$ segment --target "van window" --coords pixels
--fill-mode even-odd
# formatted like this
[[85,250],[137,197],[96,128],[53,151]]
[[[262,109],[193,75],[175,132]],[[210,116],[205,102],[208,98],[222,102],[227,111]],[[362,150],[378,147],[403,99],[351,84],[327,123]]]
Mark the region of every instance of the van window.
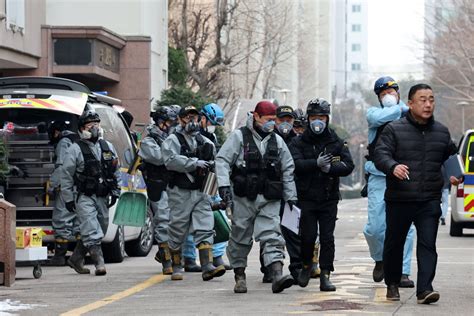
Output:
[[124,154],[127,149],[131,149],[132,153],[134,152],[132,143],[130,135],[127,129],[124,125],[123,120],[119,116],[118,112],[111,108],[101,107],[94,108],[100,116],[101,120],[101,126],[104,131],[104,138],[109,141],[113,144],[116,150],[119,157],[121,167],[129,168],[129,166],[125,158]]
[[463,147],[464,148],[460,148],[460,154],[465,166],[465,171],[469,173],[473,173],[474,171],[474,134],[472,133],[471,133],[465,136],[465,140]]

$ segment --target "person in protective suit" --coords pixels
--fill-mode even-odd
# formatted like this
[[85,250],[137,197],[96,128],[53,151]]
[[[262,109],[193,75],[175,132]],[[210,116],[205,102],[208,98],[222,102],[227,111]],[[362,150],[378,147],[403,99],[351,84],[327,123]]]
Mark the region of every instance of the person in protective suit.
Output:
[[162,153],[166,168],[170,173],[170,179],[167,191],[169,197],[170,219],[168,232],[169,236],[169,245],[172,258],[172,280],[183,280],[183,271],[181,263],[181,248],[188,234],[192,234],[199,250],[199,255],[202,268],[202,279],[206,281],[222,276],[225,272],[225,267],[222,265],[215,267],[212,261],[213,257],[212,252],[214,220],[209,196],[201,191],[207,174],[214,164],[215,149],[213,143],[199,133],[199,113],[194,106],[186,106],[181,109],[179,116],[179,123],[174,134],[170,135],[162,144]]
[[339,177],[347,176],[354,170],[354,165],[346,143],[339,138],[333,129],[328,127],[330,111],[330,105],[325,99],[314,99],[309,102],[307,108],[308,122],[309,126],[301,136],[295,137],[289,146],[295,162],[295,180],[298,193],[298,201],[302,211],[300,222],[301,248],[301,258],[303,267],[298,277],[298,284],[302,287],[306,287],[311,277],[315,243],[319,227],[320,241],[320,252],[319,261],[321,270],[320,279],[320,291],[335,291],[336,287],[329,280],[330,273],[335,270],[333,265],[335,252],[334,233],[337,216],[337,206],[340,198],[339,187]]
[[247,293],[245,269],[247,265],[247,258],[253,243],[253,237],[260,243],[264,260],[264,264],[272,273],[272,293],[278,293],[292,286],[294,281],[291,276],[282,274],[285,241],[281,234],[279,210],[282,199],[292,206],[296,205],[296,191],[293,179],[294,164],[290,153],[283,139],[274,133],[276,110],[276,105],[269,101],[260,101],[256,106],[252,115],[248,117],[247,124],[231,133],[221,148],[216,158],[216,170],[219,189],[219,194],[226,204],[229,210],[233,205],[231,233],[227,250],[227,255],[234,270],[235,286],[234,293]]
[[66,263],[66,255],[68,248],[68,243],[74,241],[79,231],[79,225],[76,221],[76,215],[70,212],[66,209],[65,202],[60,194],[61,188],[61,174],[63,161],[67,150],[72,144],[78,140],[79,136],[70,130],[70,123],[63,120],[58,120],[51,122],[48,131],[50,144],[54,146],[55,154],[55,168],[51,176],[48,194],[54,195],[54,207],[52,217],[52,225],[55,235],[55,248],[54,255],[50,260],[49,265],[58,266],[64,266]]
[[[105,275],[106,271],[101,246],[102,239],[107,230],[109,219],[109,208],[115,204],[120,194],[120,175],[117,154],[112,144],[101,138],[100,117],[94,110],[87,110],[79,117],[78,124],[80,140],[70,147],[64,159],[61,183],[62,187],[61,193],[65,201],[66,209],[71,212],[75,212],[79,220],[81,238],[77,243],[74,252],[67,262],[70,267],[80,274],[88,274],[89,270],[84,268],[83,261],[88,251],[96,268],[95,275]],[[74,199],[73,190],[74,185],[77,189],[77,197]]]
[[[215,133],[216,127],[224,125],[224,113],[220,106],[214,103],[210,103],[205,105],[204,105],[200,112],[200,134],[204,136],[213,142],[218,151],[220,148],[220,144]],[[189,234],[183,246],[183,253],[185,268],[184,266],[186,272],[201,272],[201,267],[196,262],[196,254],[194,241],[192,235]],[[224,265],[227,270],[231,270],[231,267],[224,262],[222,257],[224,254],[227,246],[227,242],[220,242],[222,243],[213,244],[213,262],[214,266]],[[217,194],[216,196],[212,197],[212,205],[218,208],[220,199]],[[223,213],[224,217],[226,217],[224,211]]]
[[[380,105],[368,108],[366,116],[369,128],[368,135],[368,152],[367,161],[365,164],[365,171],[368,176],[367,192],[368,200],[368,221],[363,232],[369,247],[370,254],[375,263],[373,271],[373,280],[380,283],[384,278],[383,255],[386,226],[386,207],[384,196],[386,189],[386,175],[375,167],[374,162],[374,158],[375,146],[380,135],[387,124],[404,116],[409,110],[408,106],[400,99],[399,88],[398,83],[391,77],[385,76],[378,79],[374,85],[374,91],[378,98]],[[406,239],[404,248],[403,267],[402,275],[399,287],[403,287],[414,288],[414,282],[409,277],[411,270],[411,262],[413,251],[413,240],[415,233],[414,225],[411,226]]]
[[168,232],[169,216],[170,210],[168,206],[168,196],[166,192],[166,188],[168,184],[168,172],[164,164],[161,148],[162,143],[169,135],[170,130],[177,120],[177,114],[168,106],[163,106],[150,114],[154,122],[147,129],[147,136],[141,141],[140,148],[138,155],[141,157],[143,166],[143,173],[147,186],[148,198],[154,213],[154,235],[155,239],[158,244],[158,251],[155,256],[155,260],[161,263],[163,268],[163,273],[168,275],[172,273],[171,256],[168,243]]

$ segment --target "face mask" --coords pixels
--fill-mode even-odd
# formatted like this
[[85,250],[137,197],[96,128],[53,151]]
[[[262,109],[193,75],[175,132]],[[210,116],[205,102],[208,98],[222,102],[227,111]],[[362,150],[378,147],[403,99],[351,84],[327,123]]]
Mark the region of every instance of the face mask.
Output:
[[277,128],[280,134],[284,135],[288,135],[291,131],[293,128],[293,124],[292,124],[288,122],[283,122],[277,126]]
[[191,121],[186,124],[184,129],[186,133],[190,134],[191,135],[196,135],[199,131],[199,124],[197,122]]
[[207,132],[212,134],[213,133],[215,132],[216,128],[216,126],[212,126],[211,124],[211,126],[207,126]]
[[391,94],[388,94],[384,96],[381,102],[384,107],[390,107],[398,104],[398,102],[397,97]]
[[273,132],[275,124],[275,121],[271,120],[268,121],[267,121],[261,126],[261,130],[265,133],[269,133]]
[[310,123],[310,127],[313,133],[318,134],[320,134],[325,130],[326,126],[326,122],[325,122],[321,120],[316,119]]

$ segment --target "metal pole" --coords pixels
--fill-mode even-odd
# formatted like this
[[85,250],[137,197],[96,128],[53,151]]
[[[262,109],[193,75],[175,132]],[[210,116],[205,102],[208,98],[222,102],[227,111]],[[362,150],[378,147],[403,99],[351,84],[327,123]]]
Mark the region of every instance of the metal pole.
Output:
[[463,135],[465,131],[465,117],[464,119],[465,113],[465,104],[463,104],[461,105],[462,109],[462,131],[461,135]]

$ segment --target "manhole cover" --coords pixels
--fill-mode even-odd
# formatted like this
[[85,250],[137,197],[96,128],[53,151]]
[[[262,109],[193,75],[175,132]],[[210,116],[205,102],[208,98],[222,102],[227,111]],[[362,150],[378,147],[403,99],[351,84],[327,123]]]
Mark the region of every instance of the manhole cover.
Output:
[[311,305],[319,307],[311,311],[318,311],[339,310],[360,310],[363,308],[363,304],[353,302],[349,302],[344,300],[324,300],[326,301],[312,302],[307,302],[302,305]]

